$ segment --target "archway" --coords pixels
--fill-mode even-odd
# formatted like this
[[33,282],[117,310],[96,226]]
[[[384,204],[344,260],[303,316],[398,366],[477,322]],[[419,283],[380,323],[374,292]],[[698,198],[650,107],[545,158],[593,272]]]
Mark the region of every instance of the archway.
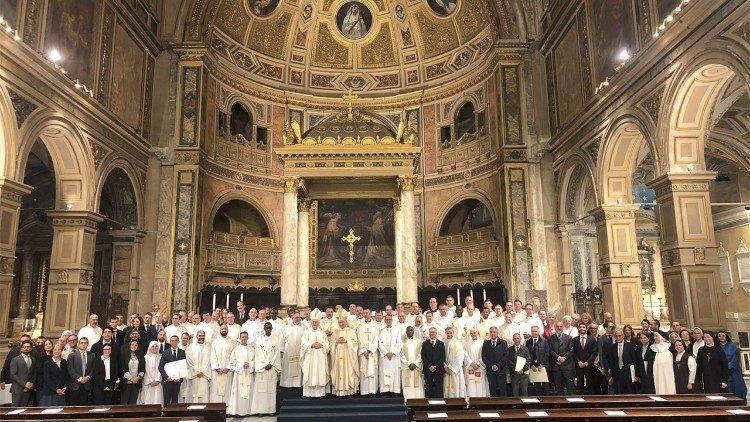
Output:
[[115,167],[107,174],[99,196],[99,212],[105,219],[98,225],[94,258],[93,279],[90,304],[91,312],[103,316],[119,313],[127,314],[129,310],[137,308],[133,302],[137,300],[137,288],[140,246],[144,233],[139,230],[139,203],[132,179],[121,167]]
[[10,99],[7,94],[6,90],[0,85],[0,179],[4,178],[13,179],[16,159],[17,155],[16,153],[17,149],[16,141],[17,135],[16,122],[13,118],[15,114],[12,107]]
[[439,226],[439,236],[447,236],[464,233],[475,230],[487,227],[494,226],[492,211],[486,204],[478,199],[472,198],[462,200],[450,208]]

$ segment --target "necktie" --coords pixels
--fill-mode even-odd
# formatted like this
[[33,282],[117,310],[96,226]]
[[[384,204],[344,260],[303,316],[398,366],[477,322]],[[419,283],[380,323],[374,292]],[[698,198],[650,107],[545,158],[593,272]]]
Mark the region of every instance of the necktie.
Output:
[[31,367],[31,361],[29,355],[25,354],[24,355],[24,359],[28,369],[29,368]]
[[496,340],[493,340],[492,343],[492,347],[495,348],[496,346]]
[[535,338],[534,337],[532,347],[533,345],[534,349],[537,343],[537,339]]
[[434,347],[436,344],[435,340],[432,340],[432,346]]
[[518,354],[519,350],[519,346],[516,346],[516,354]]
[[84,351],[81,352],[82,362],[82,371],[85,375],[86,369],[87,359],[86,352]]
[[173,349],[173,355],[176,361],[177,357],[177,353],[176,349]]
[[585,337],[581,337],[581,348],[584,349],[585,347]]
[[620,342],[618,344],[618,359],[619,369],[622,369],[623,367],[622,353],[623,351],[623,344],[624,343]]

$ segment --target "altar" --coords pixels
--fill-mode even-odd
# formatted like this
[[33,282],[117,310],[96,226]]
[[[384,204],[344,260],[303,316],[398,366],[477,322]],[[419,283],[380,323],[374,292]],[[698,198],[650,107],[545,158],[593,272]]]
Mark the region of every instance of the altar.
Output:
[[282,307],[310,307],[309,291],[339,292],[329,299],[343,301],[358,299],[362,303],[365,291],[376,289],[385,292],[381,300],[395,290],[395,302],[408,304],[418,299],[414,193],[415,177],[421,148],[414,145],[416,132],[409,124],[402,121],[398,126],[376,114],[353,110],[350,104],[348,109],[326,119],[303,134],[297,122],[288,122],[283,133],[284,146],[275,150],[282,163],[284,174],[281,180],[284,188],[281,251],[280,303]]

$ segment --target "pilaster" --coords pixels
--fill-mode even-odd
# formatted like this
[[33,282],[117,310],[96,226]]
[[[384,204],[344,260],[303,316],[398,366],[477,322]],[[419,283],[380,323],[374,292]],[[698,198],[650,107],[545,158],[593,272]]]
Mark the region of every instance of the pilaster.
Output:
[[398,184],[400,193],[401,213],[401,222],[402,232],[397,234],[397,239],[401,239],[401,244],[400,249],[401,257],[400,261],[403,287],[400,295],[397,288],[397,301],[400,303],[410,304],[418,300],[416,241],[416,223],[414,193],[414,189],[415,177],[398,177]]
[[297,230],[298,234],[297,273],[297,292],[296,307],[305,308],[309,307],[309,289],[310,267],[310,240],[309,236],[310,230],[310,199],[301,199],[298,205],[298,225]]
[[282,177],[281,180],[284,192],[283,199],[282,234],[281,243],[281,287],[280,297],[281,307],[285,309],[289,307],[297,304],[298,288],[297,282],[298,276],[298,226],[299,222],[298,209],[298,199],[297,192],[302,185],[302,180],[298,177]]

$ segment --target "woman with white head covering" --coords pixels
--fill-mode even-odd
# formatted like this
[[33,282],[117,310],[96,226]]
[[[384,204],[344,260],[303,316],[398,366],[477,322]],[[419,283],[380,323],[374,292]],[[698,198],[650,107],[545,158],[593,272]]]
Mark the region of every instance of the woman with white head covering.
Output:
[[156,404],[163,405],[163,394],[161,382],[161,374],[159,370],[159,364],[162,356],[158,353],[159,347],[158,341],[150,341],[147,353],[145,357],[145,371],[143,379],[143,386],[141,390],[139,401],[140,404]]
[[671,345],[667,339],[663,338],[659,331],[654,331],[653,336],[654,342],[650,347],[655,353],[653,368],[653,376],[655,393],[659,395],[676,394],[673,356],[670,350]]

